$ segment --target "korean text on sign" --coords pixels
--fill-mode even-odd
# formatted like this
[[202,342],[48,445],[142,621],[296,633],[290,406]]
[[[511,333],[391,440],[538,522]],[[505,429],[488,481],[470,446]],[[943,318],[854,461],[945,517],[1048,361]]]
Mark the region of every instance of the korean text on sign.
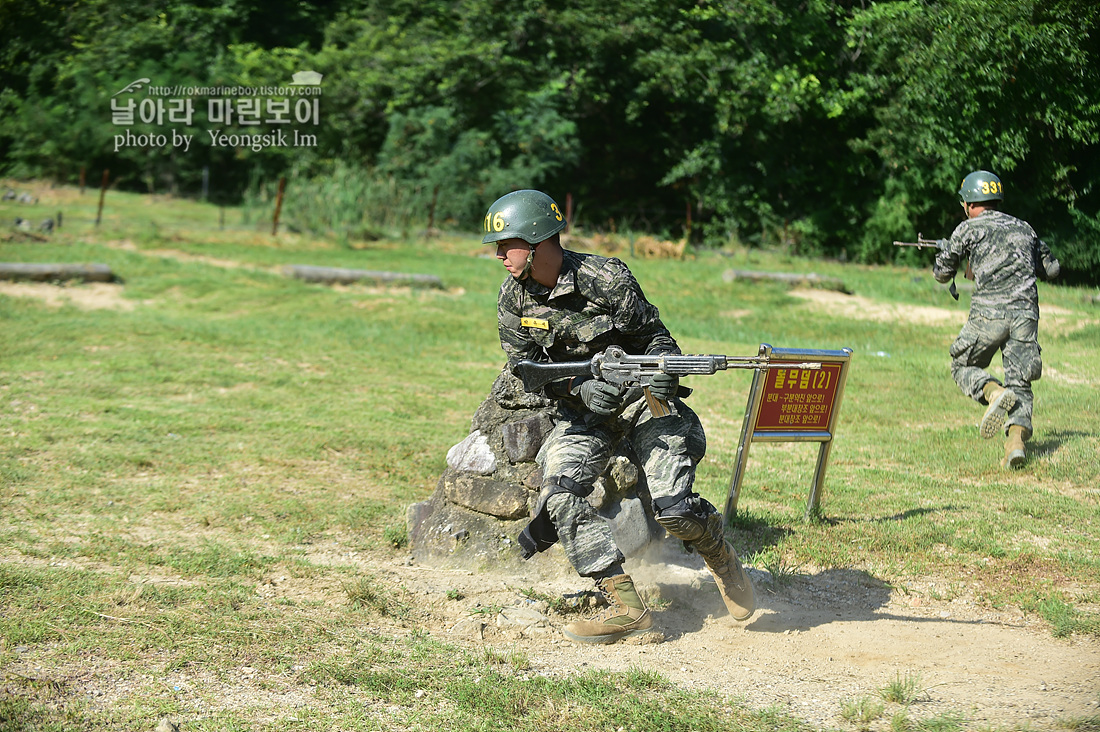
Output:
[[775,368],[767,374],[760,409],[755,427],[757,431],[828,430],[842,364],[824,363],[820,369]]

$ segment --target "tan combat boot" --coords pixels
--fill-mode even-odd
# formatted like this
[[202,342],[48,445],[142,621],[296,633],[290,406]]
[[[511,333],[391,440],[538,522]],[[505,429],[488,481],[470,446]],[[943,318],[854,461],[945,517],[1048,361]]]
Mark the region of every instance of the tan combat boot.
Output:
[[734,620],[743,621],[751,617],[755,609],[754,589],[749,577],[730,542],[725,541],[719,551],[703,555],[707,567],[715,580],[727,609]]
[[684,541],[686,546],[699,553],[715,580],[728,611],[735,620],[742,621],[751,617],[755,608],[754,590],[749,576],[740,561],[731,543],[724,538],[724,517],[713,510],[704,516],[685,516],[681,514],[657,515],[656,520],[670,534]]
[[1017,398],[1014,392],[990,380],[983,388],[983,393],[988,404],[987,410],[983,416],[980,425],[981,438],[990,439],[996,435],[1004,425],[1008,412],[1015,406]]
[[579,643],[590,644],[611,644],[623,638],[642,633],[652,628],[652,617],[635,588],[632,580],[629,575],[624,574],[597,581],[597,587],[610,604],[592,619],[568,624],[563,629],[563,634],[569,639]]
[[708,516],[706,520],[706,530],[701,537],[691,542],[691,547],[702,556],[708,569],[714,578],[722,595],[724,603],[733,619],[739,621],[747,620],[753,614],[755,607],[754,589],[750,578],[740,561],[731,543],[724,538],[724,520],[722,514],[715,513]]
[[1005,458],[1002,465],[1007,468],[1015,469],[1020,467],[1024,464],[1026,457],[1024,442],[1024,428],[1019,425],[1009,425],[1005,448]]

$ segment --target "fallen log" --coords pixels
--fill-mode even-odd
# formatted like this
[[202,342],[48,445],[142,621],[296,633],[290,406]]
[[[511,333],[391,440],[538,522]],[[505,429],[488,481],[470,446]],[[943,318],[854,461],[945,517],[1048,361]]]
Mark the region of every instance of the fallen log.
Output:
[[0,280],[24,280],[44,282],[75,279],[90,282],[112,282],[117,280],[110,267],[104,264],[22,263],[0,263]]
[[283,269],[285,275],[310,282],[329,284],[351,284],[355,283],[388,286],[408,286],[416,288],[431,288],[444,289],[443,284],[439,277],[432,275],[388,272],[300,265],[286,265]]
[[842,281],[836,278],[822,276],[815,273],[782,273],[736,270],[727,270],[723,275],[723,280],[728,283],[737,280],[746,280],[754,282],[767,281],[775,281],[784,283],[790,286],[804,286],[821,289],[833,290],[845,293],[849,292]]

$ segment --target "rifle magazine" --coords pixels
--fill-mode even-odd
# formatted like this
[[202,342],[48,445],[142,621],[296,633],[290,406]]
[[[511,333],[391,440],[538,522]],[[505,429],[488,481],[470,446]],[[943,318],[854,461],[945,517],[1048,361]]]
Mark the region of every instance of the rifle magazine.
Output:
[[647,386],[642,389],[646,399],[647,405],[653,417],[659,418],[671,415],[672,411],[667,401],[658,399],[652,395],[650,388]]

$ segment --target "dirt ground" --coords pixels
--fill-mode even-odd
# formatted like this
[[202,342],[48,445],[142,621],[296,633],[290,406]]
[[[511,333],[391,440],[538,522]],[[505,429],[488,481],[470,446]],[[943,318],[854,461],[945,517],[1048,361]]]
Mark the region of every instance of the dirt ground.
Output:
[[[589,582],[563,572],[558,579],[424,566],[400,555],[351,552],[338,540],[312,545],[308,558],[313,564],[356,566],[411,611],[397,618],[373,615],[364,632],[398,639],[423,630],[434,639],[476,651],[493,650],[501,657],[527,659],[526,674],[556,677],[591,670],[655,672],[682,688],[737,702],[756,710],[773,709],[805,721],[815,729],[890,731],[893,715],[904,711],[913,728],[922,722],[953,721],[957,726],[928,725],[920,728],[995,731],[1098,730],[1100,723],[1100,641],[1086,638],[1056,639],[1043,621],[1013,610],[995,611],[980,607],[954,584],[932,580],[905,583],[905,591],[894,589],[862,572],[847,570],[810,571],[780,579],[750,567],[757,594],[757,611],[741,624],[730,620],[714,583],[696,556],[679,553],[652,561],[627,560],[627,566],[655,615],[654,631],[610,646],[578,645],[562,637],[560,627],[586,613],[558,614],[541,598],[577,600],[588,596]],[[124,671],[115,660],[67,656],[54,643],[14,650],[19,658],[0,673],[0,695],[9,682],[46,678],[105,712],[127,702],[143,689],[180,699],[186,712],[175,720],[183,731],[215,711],[248,707],[272,724],[294,717],[296,708],[319,709],[316,694],[284,671],[246,666],[219,670],[188,666],[165,671],[162,658],[148,658],[148,670]],[[348,596],[339,574],[328,577],[266,577],[256,591],[266,602],[308,605],[316,621],[348,613]],[[920,695],[908,708],[882,701],[880,692],[893,682],[914,678]],[[855,723],[844,714],[859,702],[883,707],[870,721]],[[177,576],[131,576],[133,584],[181,582]],[[2,561],[36,564],[43,560],[6,553]],[[12,692],[23,695],[25,683]]]
[[84,310],[106,309],[123,310],[132,310],[135,302],[125,299],[122,295],[123,285],[109,283],[88,283],[69,286],[62,286],[51,283],[27,282],[0,282],[0,295],[37,299],[52,307],[60,307],[67,303]]
[[[777,580],[765,571],[750,569],[757,592],[757,611],[747,622],[731,621],[714,584],[698,557],[681,555],[661,564],[628,560],[627,567],[654,611],[656,632],[609,646],[581,646],[564,639],[559,628],[579,615],[562,616],[550,611],[546,604],[525,597],[525,591],[567,596],[590,589],[586,580],[565,576],[555,581],[416,566],[411,562],[375,568],[376,576],[405,589],[429,615],[433,633],[457,644],[488,644],[501,651],[521,651],[530,659],[534,672],[555,675],[590,669],[625,671],[634,668],[657,672],[680,686],[742,701],[754,709],[776,708],[818,727],[889,729],[890,717],[903,707],[883,702],[879,692],[897,680],[918,679],[921,695],[907,710],[910,721],[956,718],[967,729],[1067,729],[1067,723],[1100,720],[1100,643],[1093,639],[1055,639],[1044,622],[1016,611],[999,612],[980,607],[964,594],[945,600],[947,583],[907,583],[903,594],[861,572],[843,570],[813,571]],[[844,708],[862,700],[884,704],[879,719],[856,726],[843,718]],[[508,621],[470,613],[492,605],[525,609]]]

